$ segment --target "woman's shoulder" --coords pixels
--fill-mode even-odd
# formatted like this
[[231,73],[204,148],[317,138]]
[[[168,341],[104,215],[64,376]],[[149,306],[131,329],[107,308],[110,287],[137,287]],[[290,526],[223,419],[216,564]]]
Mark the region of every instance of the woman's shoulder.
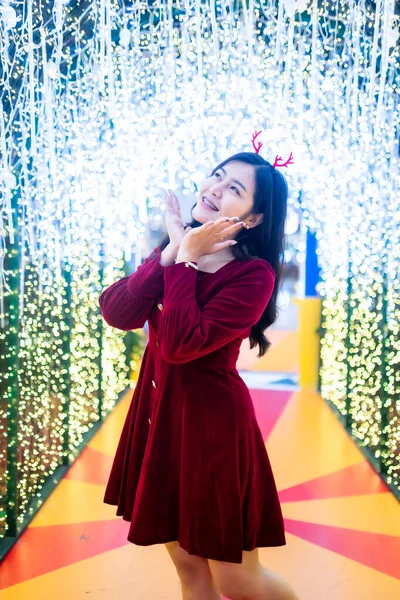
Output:
[[256,282],[263,280],[267,283],[275,279],[275,271],[268,261],[262,258],[256,257],[251,257],[243,259],[238,258],[230,263],[226,270],[221,268],[220,273],[220,285],[235,284],[240,282],[244,285],[252,285]]
[[241,269],[249,271],[253,271],[254,270],[262,272],[268,272],[275,277],[275,271],[270,263],[266,259],[259,257],[250,257],[252,258],[240,259],[238,261],[240,265],[241,262]]

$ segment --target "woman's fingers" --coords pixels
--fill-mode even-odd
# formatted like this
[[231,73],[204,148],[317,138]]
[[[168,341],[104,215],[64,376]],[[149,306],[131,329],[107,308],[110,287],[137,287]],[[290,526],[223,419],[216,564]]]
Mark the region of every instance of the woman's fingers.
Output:
[[179,202],[177,197],[173,190],[169,189],[168,191],[171,197],[172,202],[175,207],[176,207],[177,203],[179,207]]
[[214,234],[224,235],[225,237],[235,233],[244,227],[245,227],[245,223],[241,221],[236,221],[238,217],[222,217],[214,221],[208,221],[204,224],[198,229],[208,229],[214,232]]
[[164,190],[164,196],[165,204],[165,208],[168,213],[171,213],[172,211],[171,200],[170,195],[166,192],[168,191]]
[[220,217],[220,218],[214,221],[208,221],[209,224],[224,228],[237,224],[241,222],[239,218],[240,217]]
[[175,193],[171,190],[168,190],[170,194],[171,199],[171,203],[174,211],[176,215],[180,217],[181,216],[179,200]]
[[237,221],[236,222],[240,219],[237,217],[221,217],[213,221],[207,221],[206,224],[215,225],[229,224],[230,223],[233,221]]
[[229,222],[224,222],[218,223],[220,222],[216,221],[214,223],[219,234],[223,234],[228,235],[232,233],[234,233],[241,229],[245,226],[244,222],[240,221],[232,223],[231,219]]
[[240,223],[236,223],[222,230],[220,233],[224,233],[226,235],[232,233],[233,233],[244,228],[245,226],[246,225],[242,222],[238,222]]
[[214,249],[214,253],[215,252],[219,251],[227,247],[234,245],[232,242],[235,240],[229,239],[229,240],[222,242],[215,243]]

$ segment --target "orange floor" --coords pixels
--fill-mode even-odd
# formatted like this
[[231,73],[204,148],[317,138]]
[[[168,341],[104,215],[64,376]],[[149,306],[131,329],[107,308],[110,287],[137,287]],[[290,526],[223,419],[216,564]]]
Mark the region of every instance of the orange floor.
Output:
[[[400,598],[400,505],[367,462],[331,411],[317,393],[301,392],[296,387],[297,347],[296,331],[275,330],[268,333],[273,345],[267,356],[257,361],[256,351],[243,346],[238,366],[250,390],[280,493],[287,535],[287,546],[260,549],[261,563],[283,575],[289,581],[301,600],[396,600]],[[77,600],[85,598],[121,600],[179,600],[181,596],[179,578],[163,544],[141,548],[126,541],[128,523],[115,516],[115,507],[103,504],[104,489],[117,442],[132,394],[130,389],[47,501],[7,556],[1,568],[1,600]]]

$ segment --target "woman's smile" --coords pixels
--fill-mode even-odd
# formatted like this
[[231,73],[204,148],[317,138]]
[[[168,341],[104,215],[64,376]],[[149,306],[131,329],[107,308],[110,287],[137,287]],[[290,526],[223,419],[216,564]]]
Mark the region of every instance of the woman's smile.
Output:
[[210,201],[204,196],[203,195],[202,202],[204,206],[207,210],[211,210],[215,212],[219,211],[218,207],[214,206],[216,205]]

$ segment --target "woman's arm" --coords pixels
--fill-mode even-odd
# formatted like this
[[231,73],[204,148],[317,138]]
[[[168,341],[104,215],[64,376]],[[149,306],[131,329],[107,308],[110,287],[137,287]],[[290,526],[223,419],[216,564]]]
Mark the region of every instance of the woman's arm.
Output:
[[172,363],[183,363],[188,362],[212,352],[238,337],[259,320],[267,305],[274,289],[275,275],[271,266],[265,261],[261,259],[248,263],[235,280],[229,283],[201,309],[196,302],[195,289],[197,271],[181,262],[168,266],[164,270],[164,292],[163,307],[159,324],[159,336],[160,352],[163,359]]
[[143,327],[149,316],[155,302],[162,292],[164,284],[163,274],[164,267],[173,263],[176,252],[169,245],[161,252],[159,245],[155,248],[142,264],[138,266],[135,272],[129,276],[125,276],[105,289],[100,296],[98,301],[102,315],[107,324],[118,329],[126,331]]

